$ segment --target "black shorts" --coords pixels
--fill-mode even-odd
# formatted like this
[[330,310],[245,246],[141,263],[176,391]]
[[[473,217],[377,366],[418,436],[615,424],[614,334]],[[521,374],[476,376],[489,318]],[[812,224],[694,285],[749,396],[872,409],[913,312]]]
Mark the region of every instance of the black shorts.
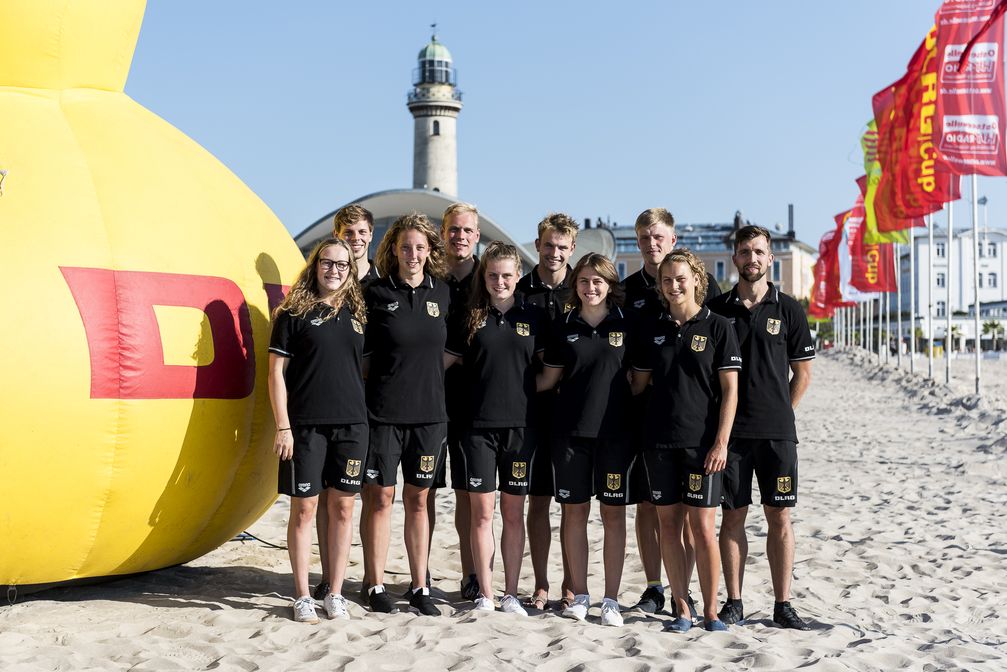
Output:
[[362,468],[367,456],[368,427],[366,423],[344,425],[299,425],[292,428],[294,447],[292,459],[280,461],[278,475],[278,493],[295,497],[316,497],[325,488],[332,488],[345,492],[360,493]]
[[555,496],[553,473],[552,455],[555,439],[552,435],[551,424],[554,420],[553,414],[556,400],[556,394],[554,390],[536,394],[535,407],[538,420],[536,427],[536,434],[537,440],[532,465],[530,485],[528,494],[532,496]]
[[653,503],[644,463],[643,454],[647,446],[645,433],[646,421],[646,414],[649,405],[650,387],[635,397],[629,411],[631,429],[629,434],[633,449],[637,458],[630,473],[630,497],[628,503],[634,505],[643,502]]
[[720,505],[722,500],[723,472],[706,475],[704,465],[708,450],[699,448],[672,448],[659,445],[645,451],[643,460],[653,503],[659,506],[681,503],[695,507],[708,508]]
[[635,457],[628,441],[624,438],[557,437],[553,446],[553,468],[556,493],[556,500],[562,504],[576,504],[588,502],[593,494],[604,504],[615,505],[626,505],[630,497],[630,484],[629,473]]
[[724,478],[724,507],[731,510],[752,504],[752,472],[757,476],[763,505],[775,507],[794,507],[797,502],[798,468],[797,443],[787,440],[753,439],[736,439],[730,442]]
[[[511,428],[507,429],[470,429],[463,435],[462,448],[466,478],[465,483],[469,492],[488,493],[496,490],[513,495],[528,495],[535,451],[535,431],[531,428]],[[499,488],[496,482],[499,477]]]
[[364,481],[365,485],[396,486],[396,473],[401,462],[405,483],[422,488],[430,487],[439,465],[444,460],[447,427],[445,423],[436,423],[404,425],[375,423],[370,426],[369,443]]
[[448,422],[447,427],[447,450],[446,459],[442,460],[435,475],[431,488],[438,489],[447,487],[447,473],[450,468],[452,490],[467,490],[464,466],[464,457],[462,453],[461,442],[465,429],[464,423],[458,422]]

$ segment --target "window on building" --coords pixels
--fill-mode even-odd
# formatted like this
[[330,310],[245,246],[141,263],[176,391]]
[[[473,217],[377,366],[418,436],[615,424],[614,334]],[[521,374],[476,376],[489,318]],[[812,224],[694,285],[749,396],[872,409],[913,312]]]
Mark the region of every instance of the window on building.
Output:
[[772,280],[774,283],[778,283],[781,281],[782,273],[782,263],[778,260],[773,261],[772,274]]
[[993,258],[997,258],[997,248],[996,243],[992,242],[988,242],[986,246],[987,248],[987,256]]
[[945,258],[945,252],[946,246],[944,242],[935,242],[935,253],[936,257],[941,258]]
[[616,241],[616,249],[617,253],[629,253],[638,252],[639,249],[635,238],[618,238]]
[[715,263],[715,276],[716,280],[721,281],[725,280],[725,262],[722,260],[717,260]]
[[946,277],[944,273],[936,273],[936,287],[940,288],[944,288],[946,285]]
[[936,301],[936,317],[946,317],[946,302],[942,301]]
[[439,120],[434,120],[432,124],[432,135],[436,136],[440,136],[440,124]]
[[983,288],[984,284],[983,274],[978,272],[977,276],[978,288]]
[[990,288],[995,288],[999,285],[997,283],[998,281],[997,275],[995,272],[987,273],[987,286]]

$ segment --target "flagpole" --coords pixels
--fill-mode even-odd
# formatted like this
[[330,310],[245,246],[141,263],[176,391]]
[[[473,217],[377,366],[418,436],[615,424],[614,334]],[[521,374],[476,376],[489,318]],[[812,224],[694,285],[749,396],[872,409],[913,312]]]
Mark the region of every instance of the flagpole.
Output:
[[974,294],[975,368],[975,394],[980,396],[981,360],[980,315],[978,253],[979,247],[978,226],[977,176],[974,172],[971,176],[972,221],[973,281]]
[[910,317],[909,330],[910,328],[909,369],[911,374],[915,374],[915,354],[916,350],[915,333],[916,299],[915,256],[915,248],[914,227],[910,227],[909,242],[909,313]]
[[934,235],[933,214],[927,215],[928,221],[928,245],[927,284],[927,321],[928,363],[928,378],[934,380],[933,313],[933,302],[934,289],[933,276],[934,252]]
[[901,351],[903,335],[902,322],[901,297],[901,273],[900,246],[896,242],[893,247],[895,252],[894,256],[896,287],[896,308],[897,330],[897,339],[896,360],[897,366],[901,371],[902,361]]
[[951,377],[951,352],[948,346],[952,343],[952,316],[953,310],[952,303],[953,267],[953,203],[948,203],[948,215],[947,248],[946,254],[947,262],[946,287],[946,326],[945,349],[945,382],[950,385]]

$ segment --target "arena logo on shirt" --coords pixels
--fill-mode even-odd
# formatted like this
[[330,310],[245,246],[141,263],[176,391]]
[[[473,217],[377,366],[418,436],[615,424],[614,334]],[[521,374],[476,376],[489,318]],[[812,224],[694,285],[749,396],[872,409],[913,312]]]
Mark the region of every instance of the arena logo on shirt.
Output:
[[326,321],[323,317],[319,316],[311,320],[310,323],[313,326],[321,326]]
[[395,302],[388,303],[386,307],[387,309],[388,310],[392,312],[396,311],[399,307],[399,302],[397,301],[393,301]]
[[662,345],[664,344],[666,340],[666,336],[656,336],[658,337],[654,337],[653,341],[655,345]]
[[698,335],[694,335],[691,345],[691,349],[696,352],[702,352],[705,350],[707,342],[707,337]]
[[633,304],[634,308],[638,309],[643,308],[646,302],[644,299],[640,299],[633,302]]
[[624,332],[611,332],[608,337],[609,343],[612,347],[619,347],[623,345],[624,339]]
[[569,343],[573,343],[580,339],[578,334],[569,334],[571,335],[567,335],[566,339]]
[[426,309],[429,316],[434,317],[439,317],[440,313],[439,306],[440,305],[436,302],[427,301],[426,304]]

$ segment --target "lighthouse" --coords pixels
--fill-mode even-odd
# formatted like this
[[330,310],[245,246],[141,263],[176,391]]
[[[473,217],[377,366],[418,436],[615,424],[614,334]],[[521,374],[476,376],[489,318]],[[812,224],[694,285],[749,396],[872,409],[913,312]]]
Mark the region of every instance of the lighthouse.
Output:
[[457,170],[457,119],[462,106],[461,93],[457,88],[456,72],[449,50],[439,42],[435,32],[430,41],[418,54],[418,66],[413,72],[413,89],[409,92],[407,105],[414,119],[414,145],[413,188],[437,191],[452,196],[458,195]]

